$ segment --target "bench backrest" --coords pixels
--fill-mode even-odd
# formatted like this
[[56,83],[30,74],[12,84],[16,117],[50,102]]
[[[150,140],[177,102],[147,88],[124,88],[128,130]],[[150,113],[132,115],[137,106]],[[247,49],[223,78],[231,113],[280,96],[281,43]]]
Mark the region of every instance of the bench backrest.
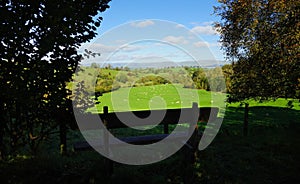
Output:
[[105,126],[109,129],[124,128],[129,127],[121,121],[118,117],[128,117],[132,116],[132,112],[136,116],[140,118],[147,118],[152,113],[164,114],[163,118],[162,118],[161,122],[142,121],[142,123],[137,124],[136,122],[132,122],[132,126],[139,126],[156,125],[160,124],[161,125],[175,124],[182,123],[190,123],[183,119],[180,120],[181,113],[184,114],[189,114],[193,108],[197,108],[199,110],[199,114],[198,121],[204,122],[208,122],[208,120],[213,121],[217,118],[217,116],[219,109],[216,107],[202,107],[198,108],[198,104],[193,102],[193,107],[191,108],[172,109],[158,110],[145,110],[139,111],[117,112],[108,112],[108,107],[104,105],[103,113],[90,115],[88,116],[86,124],[84,127],[85,130],[94,129],[99,129],[99,126],[92,123],[90,125],[88,121],[90,117],[90,119],[95,121],[95,119],[100,118],[104,122],[106,122]]

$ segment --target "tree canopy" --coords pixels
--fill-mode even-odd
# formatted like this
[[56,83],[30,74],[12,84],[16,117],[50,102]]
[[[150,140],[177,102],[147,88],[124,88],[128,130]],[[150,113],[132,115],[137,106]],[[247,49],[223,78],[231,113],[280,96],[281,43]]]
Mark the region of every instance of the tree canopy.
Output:
[[294,0],[287,1],[283,0],[219,0],[220,5],[215,8],[215,13],[221,17],[221,21],[215,25],[220,34],[220,40],[227,59],[233,61],[233,74],[231,78],[230,95],[229,101],[241,101],[249,99],[263,100],[276,99],[280,97],[291,98],[300,98],[300,79],[299,75],[300,67],[300,49],[299,45],[300,41],[300,1]]
[[[97,27],[99,27],[102,19],[98,13],[105,11],[108,7],[109,0],[90,1],[86,0],[54,0],[50,1],[46,0],[2,0],[0,3],[0,23],[1,27],[0,32],[0,84],[1,88],[0,99],[0,116],[2,118],[0,129],[1,133],[0,144],[0,155],[6,147],[10,147],[12,151],[17,145],[23,146],[28,144],[33,145],[36,140],[42,140],[44,137],[56,124],[50,126],[50,121],[59,116],[56,112],[66,112],[69,108],[70,101],[66,97],[70,94],[66,89],[66,82],[70,81],[75,70],[81,59],[81,55],[76,52],[79,46],[95,37]],[[5,145],[3,143],[5,136],[9,137],[9,144]]]

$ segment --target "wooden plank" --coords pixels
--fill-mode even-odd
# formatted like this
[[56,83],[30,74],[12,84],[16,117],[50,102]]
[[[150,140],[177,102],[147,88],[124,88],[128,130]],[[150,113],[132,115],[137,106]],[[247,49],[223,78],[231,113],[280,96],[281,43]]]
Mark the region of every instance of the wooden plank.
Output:
[[[130,144],[141,145],[151,144],[157,142],[166,138],[167,137],[172,141],[176,141],[176,140],[180,141],[184,139],[188,136],[188,134],[184,132],[177,132],[179,133],[167,134],[158,134],[148,135],[138,136],[122,137],[118,138],[119,140]],[[77,151],[82,151],[91,150],[92,148],[88,142],[84,141],[80,142],[78,142],[73,145],[74,150]],[[122,145],[119,141],[109,140],[109,146],[118,146]],[[107,146],[100,142],[92,142],[92,144],[96,147],[102,147]]]
[[[110,154],[109,153],[109,133],[108,131],[104,131],[103,134],[104,146],[105,150],[104,150],[106,155]],[[103,107],[103,113],[104,111],[103,116],[104,114],[103,123],[106,127],[108,123],[107,119],[108,111],[108,107],[106,106]]]
[[[111,129],[118,128],[127,128],[128,126],[123,123],[122,118],[120,121],[119,117],[130,117],[133,115],[132,114],[142,119],[143,120],[138,122],[136,121],[131,122],[127,122],[128,125],[132,127],[137,126],[144,126],[158,124],[165,124],[163,123],[170,124],[177,124],[178,122],[185,123],[189,121],[188,119],[180,119],[181,113],[187,114],[191,113],[191,108],[187,108],[183,109],[177,109],[157,110],[152,110],[152,113],[150,110],[138,111],[108,113],[107,119],[108,123],[107,128]],[[150,121],[142,121],[146,118],[149,117],[151,113],[155,114],[159,114],[161,115],[165,114],[160,122],[151,122],[154,120],[150,119]],[[100,116],[102,120],[103,115],[101,113]]]
[[[123,123],[118,117],[119,114],[122,117],[130,117],[132,113],[138,117],[142,118],[146,118],[150,115],[151,111],[149,110],[142,110],[144,111],[121,112],[115,112],[107,113],[106,115],[102,114],[88,114],[84,116],[84,119],[81,119],[80,122],[86,122],[86,124],[80,126],[81,130],[91,130],[100,129],[103,127],[100,123],[106,119],[107,123],[106,127],[109,129],[122,128],[128,128],[128,126]],[[189,122],[189,119],[183,119],[179,120],[181,113],[187,114],[192,113],[192,108],[186,108],[182,109],[167,109],[164,117],[161,122],[150,122],[152,121],[147,122],[143,121],[143,122],[138,124],[135,122],[131,122],[130,126],[142,126],[159,124],[166,125],[170,124],[187,123]],[[208,122],[209,118],[212,121],[216,120],[219,108],[215,107],[200,107],[199,110],[199,118],[198,118],[200,122]],[[156,113],[161,113],[166,110],[152,110]],[[164,126],[164,132],[167,133],[167,126]]]
[[84,141],[80,142],[77,142],[73,144],[73,147],[74,151],[87,151],[92,149],[92,148],[88,142]]
[[210,118],[211,121],[215,121],[217,119],[217,115],[219,111],[219,108],[215,107],[200,107],[199,110],[199,118],[198,118],[200,122],[208,122],[209,118]]
[[[188,116],[187,119],[180,119],[181,113],[184,114],[192,114],[192,108],[185,108],[183,109],[176,109],[158,110],[153,110],[153,113],[162,113],[165,111],[166,113],[163,119],[159,123],[157,122],[147,122],[143,121],[138,123],[134,122],[131,123],[131,126],[143,126],[157,124],[169,124],[188,123],[190,120]],[[124,112],[108,113],[107,118],[107,128],[111,129],[118,128],[125,128],[129,127],[125,125],[118,117],[118,116],[123,117],[130,117],[132,113],[138,117],[142,118],[146,118],[150,115],[151,111],[147,110],[148,111],[142,111]],[[199,108],[199,121],[204,122],[208,122],[209,118],[209,116],[213,122],[217,118],[218,108],[210,107],[209,107],[203,107]],[[100,114],[100,118],[104,116]]]

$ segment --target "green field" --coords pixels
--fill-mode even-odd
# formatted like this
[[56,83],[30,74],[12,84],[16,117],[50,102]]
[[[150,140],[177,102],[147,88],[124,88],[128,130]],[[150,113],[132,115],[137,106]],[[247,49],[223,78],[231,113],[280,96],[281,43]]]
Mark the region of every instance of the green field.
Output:
[[[136,110],[155,109],[176,108],[191,107],[193,102],[198,102],[199,106],[224,106],[224,102],[226,95],[221,93],[213,92],[208,92],[204,90],[200,90],[184,88],[180,85],[165,84],[165,85],[146,86],[127,88],[121,88],[115,92],[106,93],[101,97],[98,98],[101,103],[97,107],[98,111],[101,112],[103,106],[108,106],[110,111],[121,111]],[[96,108],[92,108],[91,111],[93,112],[97,112]]]
[[[110,111],[130,111],[137,110],[173,108],[178,108],[191,107],[193,102],[198,102],[199,106],[206,107],[214,106],[218,107],[222,109],[226,107],[225,106],[226,94],[218,92],[211,92],[203,90],[184,88],[180,85],[165,84],[167,85],[142,86],[138,87],[126,88],[120,88],[119,90],[104,94],[97,99],[101,102],[95,107],[88,110],[94,113],[102,112],[103,106],[108,106]],[[281,98],[275,101],[269,101],[261,103],[253,100],[248,101],[251,107],[257,106],[282,107],[287,107],[288,100]],[[293,109],[300,110],[300,105],[299,101],[294,100],[293,105],[294,105]],[[227,104],[228,107],[239,107],[241,103],[233,103],[231,104]]]

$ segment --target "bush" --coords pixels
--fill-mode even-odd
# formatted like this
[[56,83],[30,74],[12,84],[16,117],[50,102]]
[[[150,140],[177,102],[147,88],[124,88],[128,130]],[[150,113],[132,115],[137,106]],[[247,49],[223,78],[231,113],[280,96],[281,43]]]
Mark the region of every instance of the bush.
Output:
[[163,84],[171,83],[171,82],[164,78],[160,76],[149,75],[149,76],[142,77],[141,79],[136,82],[137,83],[138,83],[144,86],[154,85],[158,85]]
[[116,81],[123,83],[126,83],[128,80],[128,78],[126,74],[124,73],[119,72],[119,73],[116,77]]

